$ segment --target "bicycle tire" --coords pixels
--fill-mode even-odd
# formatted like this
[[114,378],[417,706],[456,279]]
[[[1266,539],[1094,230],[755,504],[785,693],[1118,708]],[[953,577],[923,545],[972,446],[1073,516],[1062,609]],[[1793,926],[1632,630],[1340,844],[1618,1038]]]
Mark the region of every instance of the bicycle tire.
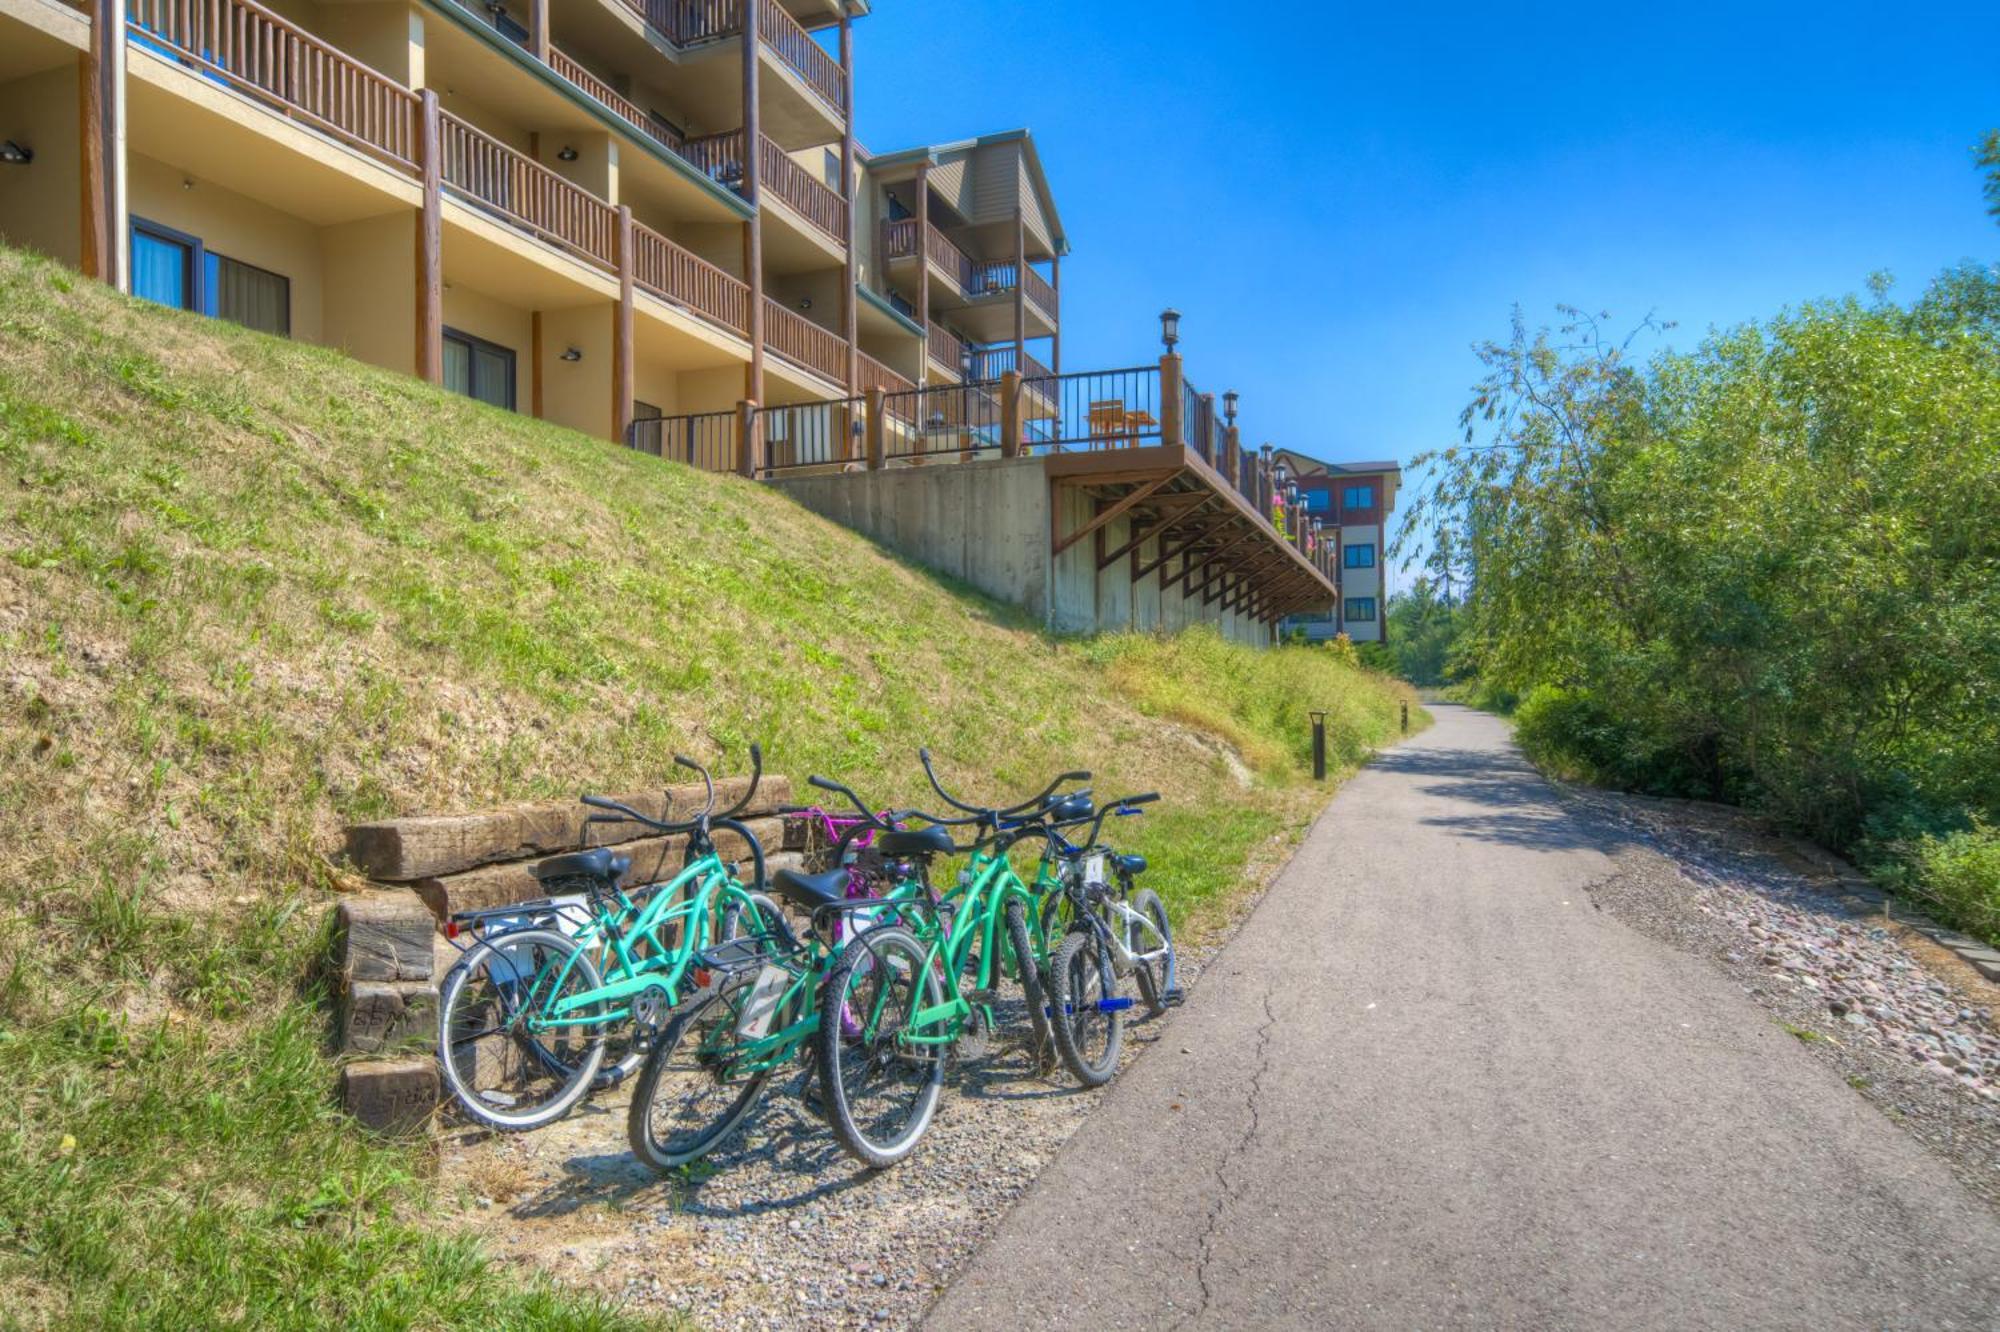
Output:
[[[493,1129],[512,1132],[538,1128],[559,1119],[588,1094],[605,1055],[606,1033],[602,1027],[580,1028],[580,1033],[538,1039],[513,1030],[525,1008],[522,999],[540,1006],[549,996],[519,995],[522,950],[529,950],[537,977],[547,966],[532,949],[571,956],[574,964],[567,975],[581,993],[601,987],[602,981],[587,952],[571,938],[554,930],[528,929],[507,932],[476,944],[450,971],[440,992],[438,1058],[444,1083],[467,1116]],[[483,1091],[474,1084],[486,1074],[501,1075],[512,1056],[519,1056],[519,1069],[526,1079],[544,1074],[549,1090],[526,1109],[518,1109],[520,1095],[495,1089]],[[485,1015],[483,1031],[480,1007],[497,1002],[500,1025]]]
[[[1158,962],[1139,962],[1135,964],[1137,986],[1150,1016],[1160,1016],[1168,1007],[1164,997],[1174,984],[1177,969],[1172,931],[1164,903],[1152,889],[1143,889],[1134,894],[1129,904],[1131,910],[1149,919],[1164,942],[1166,957]],[[1128,951],[1135,953],[1151,952],[1150,941],[1137,926],[1125,920],[1125,940]]]
[[1052,1026],[1045,1000],[1046,988],[1042,981],[1022,903],[1011,899],[1006,905],[1004,915],[1009,940],[1015,954],[1020,981],[1030,1021],[1031,1056],[1038,1072],[1049,1072],[1055,1061]]
[[[825,1116],[845,1150],[872,1169],[884,1169],[908,1157],[932,1122],[941,1093],[946,1046],[937,1044],[920,1047],[933,1053],[916,1057],[896,1049],[909,1013],[944,1002],[945,989],[936,969],[928,964],[927,951],[914,935],[900,926],[880,925],[857,935],[843,950],[825,982],[815,1049]],[[860,1097],[877,1070],[900,1068],[913,1071],[907,1105],[878,1114],[860,1106]],[[842,1016],[852,1002],[875,1019],[852,1034],[843,1029]],[[883,985],[895,986],[898,974],[909,982],[906,998],[882,993]],[[873,988],[862,998],[855,985]]]
[[[1101,1087],[1115,1074],[1123,1041],[1123,1009],[1103,1010],[1098,1001],[1117,999],[1117,978],[1109,950],[1094,928],[1071,931],[1052,953],[1049,967],[1050,1019],[1058,1052],[1071,1073],[1086,1087]],[[1102,1030],[1101,1048],[1094,1034]]]
[[737,1008],[729,999],[754,982],[755,971],[742,974],[718,991],[679,1011],[656,1038],[635,1086],[627,1115],[628,1140],[635,1157],[658,1172],[671,1171],[706,1156],[730,1136],[757,1105],[771,1077],[769,1069],[743,1082],[733,1097],[723,1097],[719,1113],[692,1115],[699,1127],[683,1133],[660,1135],[653,1111],[664,1089],[686,1086],[690,1093],[707,1083],[726,1088],[728,1084],[717,1079],[718,1070],[700,1060],[705,1024],[719,1021],[734,1023]]

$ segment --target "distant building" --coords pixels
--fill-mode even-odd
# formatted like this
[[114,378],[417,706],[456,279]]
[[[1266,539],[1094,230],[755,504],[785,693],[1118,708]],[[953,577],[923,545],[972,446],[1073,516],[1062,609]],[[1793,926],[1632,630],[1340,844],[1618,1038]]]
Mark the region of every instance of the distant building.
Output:
[[1355,642],[1386,641],[1386,528],[1400,485],[1400,466],[1393,461],[1324,462],[1284,448],[1273,454],[1275,468],[1282,469],[1284,481],[1297,486],[1307,514],[1323,521],[1322,534],[1331,534],[1339,596],[1333,613],[1289,617],[1278,627],[1281,637],[1302,629],[1310,641],[1324,641],[1344,632]]

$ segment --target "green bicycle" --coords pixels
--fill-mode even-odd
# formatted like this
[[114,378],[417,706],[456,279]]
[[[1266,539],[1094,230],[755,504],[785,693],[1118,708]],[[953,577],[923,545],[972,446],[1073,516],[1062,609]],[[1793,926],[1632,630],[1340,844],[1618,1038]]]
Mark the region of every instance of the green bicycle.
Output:
[[[820,999],[840,948],[857,937],[886,931],[880,946],[885,956],[895,953],[904,934],[897,923],[922,906],[892,811],[884,821],[871,813],[863,827],[885,826],[891,831],[877,839],[866,876],[870,897],[850,897],[855,857],[850,849],[842,862],[816,875],[780,868],[769,883],[775,899],[809,916],[808,928],[797,932],[776,908],[763,915],[755,931],[742,933],[696,955],[694,975],[701,989],[680,1008],[652,1046],[635,1087],[628,1113],[628,1135],[634,1155],[655,1169],[667,1172],[713,1152],[750,1115],[776,1073],[796,1058],[813,1056],[809,1043],[822,1025]],[[845,788],[815,775],[812,785],[853,795]],[[842,1016],[850,1030],[859,1026],[852,1010]]]
[[[886,856],[905,858],[914,869],[921,907],[860,934],[843,948],[827,975],[820,1009],[818,1067],[827,1118],[846,1150],[874,1169],[893,1165],[914,1150],[934,1115],[949,1054],[971,1056],[983,1050],[995,1027],[993,1009],[999,982],[1011,974],[1022,988],[1038,1049],[1048,1042],[1040,969],[1047,952],[1033,890],[1015,873],[1007,853],[1017,841],[1045,834],[1048,824],[1086,818],[1092,806],[1084,793],[1054,794],[1066,782],[1089,780],[1088,772],[1065,773],[1032,799],[1004,808],[979,807],[955,799],[938,783],[927,749],[919,754],[934,791],[965,817],[941,817],[910,809],[899,814],[931,825],[916,831],[882,830],[876,842]],[[932,859],[968,850],[972,857],[951,891],[938,896],[929,879]],[[970,848],[956,846],[949,828],[970,825],[977,834]],[[865,811],[867,806],[850,792],[829,784]]]
[[681,755],[674,762],[699,774],[708,790],[703,810],[689,821],[661,822],[604,797],[585,795],[582,803],[607,813],[588,816],[586,824],[635,823],[658,834],[687,835],[684,867],[670,879],[628,891],[619,885],[632,859],[605,846],[544,861],[536,871],[550,898],[453,916],[447,933],[476,939],[446,977],[440,993],[439,1061],[446,1086],[467,1116],[492,1128],[513,1131],[537,1128],[566,1115],[599,1081],[609,1039],[630,1026],[636,1035],[620,1073],[639,1060],[649,1040],[706,979],[690,974],[703,951],[742,932],[744,921],[761,931],[778,911],[768,897],[745,886],[717,851],[713,834],[725,828],[747,842],[753,862],[753,887],[765,884],[764,853],[754,834],[735,818],[754,798],[761,776],[761,751],[751,746],[752,776],[744,796],[725,813],[714,815],[715,790],[707,768]]

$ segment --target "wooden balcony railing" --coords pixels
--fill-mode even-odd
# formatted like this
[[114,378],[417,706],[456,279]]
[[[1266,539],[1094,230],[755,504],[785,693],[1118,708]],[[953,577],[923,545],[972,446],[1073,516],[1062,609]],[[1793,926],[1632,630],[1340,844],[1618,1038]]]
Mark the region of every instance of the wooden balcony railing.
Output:
[[1024,348],[1018,351],[1012,343],[997,346],[971,349],[969,363],[972,379],[982,381],[998,379],[1005,371],[1016,370],[1026,379],[1051,378],[1054,372]]
[[744,178],[743,133],[738,129],[686,140],[679,150],[683,156],[711,179],[731,189],[739,189]]
[[581,187],[487,135],[449,112],[441,113],[442,181],[454,192],[534,235],[607,268],[615,266],[614,235],[617,211]]
[[[841,67],[776,0],[757,0],[760,39],[814,91],[838,116],[846,115],[845,87]],[[623,0],[624,5],[676,45],[684,47],[725,38],[742,31],[742,0]]]
[[229,85],[404,171],[415,172],[419,120],[416,94],[251,0],[127,0],[130,37],[135,44],[167,52]]
[[552,70],[650,138],[677,153],[683,150],[685,139],[658,118],[646,112],[553,45],[548,52],[548,64]]
[[856,350],[858,389],[879,388],[889,394],[907,392],[915,387],[914,383],[867,354]]
[[836,334],[804,318],[791,309],[767,296],[764,300],[766,346],[774,353],[837,384],[846,383],[846,342]]
[[[923,239],[925,252],[930,261],[938,264],[964,295],[971,296],[979,293],[981,265],[969,256],[935,226],[929,226]],[[913,218],[884,222],[883,241],[885,257],[890,260],[912,257],[917,251],[917,224]]]
[[[976,269],[973,288],[970,293],[976,295],[1012,291],[1016,284],[1017,266],[1013,259],[980,262]],[[1030,266],[1018,270],[1023,276],[1022,285],[1026,299],[1052,321],[1057,318],[1059,304],[1055,288],[1037,271]]]
[[769,189],[808,221],[840,243],[847,244],[849,234],[848,205],[839,193],[829,188],[767,136],[760,136],[760,160],[761,186]]
[[748,336],[749,286],[641,224],[633,224],[634,279],[636,284],[662,299],[684,307],[734,333]]
[[929,328],[927,336],[927,351],[931,360],[961,376],[966,374],[968,359],[967,344],[947,327],[933,321]]

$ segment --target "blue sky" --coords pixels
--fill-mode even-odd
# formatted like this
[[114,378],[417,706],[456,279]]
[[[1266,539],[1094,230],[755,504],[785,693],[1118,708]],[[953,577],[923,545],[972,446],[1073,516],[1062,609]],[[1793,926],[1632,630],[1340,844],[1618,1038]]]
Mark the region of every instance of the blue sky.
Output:
[[2000,119],[2000,5],[1768,4],[1656,7],[1515,6],[1129,3],[1125,0],[877,0],[877,13],[856,25],[857,120],[863,143],[880,151],[1022,126],[1034,132],[1074,250],[1063,275],[1066,370],[1129,364],[1157,352],[1157,310],[1181,308],[1188,374],[1204,391],[1241,390],[1246,441],[1270,440],[1329,457],[1408,457],[1449,438],[1477,370],[1470,345],[1505,333],[1512,306],[1545,323],[1559,301],[1611,311],[1620,328],[1651,312],[1678,322],[1671,343],[1809,298],[1861,290],[1869,272],[1890,269],[1907,297],[1935,270],[1965,257],[2000,258],[2000,231],[1985,214],[1969,146]]

